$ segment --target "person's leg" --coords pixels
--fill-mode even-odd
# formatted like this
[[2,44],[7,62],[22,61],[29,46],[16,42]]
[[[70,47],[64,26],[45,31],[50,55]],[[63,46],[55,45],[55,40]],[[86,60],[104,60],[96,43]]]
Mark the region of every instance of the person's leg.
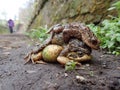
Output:
[[10,31],[10,33],[13,33],[13,28],[11,27],[9,27]]

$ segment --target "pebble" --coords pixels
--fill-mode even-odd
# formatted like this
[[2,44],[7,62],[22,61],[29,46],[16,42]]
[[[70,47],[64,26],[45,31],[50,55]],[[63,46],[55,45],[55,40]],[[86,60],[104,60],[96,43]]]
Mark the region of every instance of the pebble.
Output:
[[85,81],[87,80],[82,76],[78,76],[77,74],[76,79],[82,81],[80,82]]
[[66,73],[64,73],[65,77],[68,77],[68,74]]

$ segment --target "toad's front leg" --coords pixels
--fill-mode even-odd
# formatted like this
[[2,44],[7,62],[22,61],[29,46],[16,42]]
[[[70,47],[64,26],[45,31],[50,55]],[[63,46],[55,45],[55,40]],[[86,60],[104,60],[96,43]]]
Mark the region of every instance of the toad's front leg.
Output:
[[[69,59],[67,56],[70,51],[67,45],[65,48],[64,46],[64,48],[61,52],[57,58],[57,60],[60,64],[64,65],[70,61],[71,60],[75,61],[73,59]],[[78,63],[77,61],[76,64]]]
[[[57,61],[63,65],[64,65],[70,61],[73,60],[75,62],[77,63],[75,64],[78,64],[82,62],[91,60],[92,59],[92,55],[85,53],[80,50],[76,51],[71,51],[70,47],[68,46],[66,46],[61,52],[59,56],[57,57]],[[82,48],[82,47],[81,46],[81,48]]]
[[57,60],[60,64],[65,65],[68,61],[69,63],[69,58],[66,57],[68,52],[69,52],[69,49],[66,45],[63,50],[61,52],[57,58]]

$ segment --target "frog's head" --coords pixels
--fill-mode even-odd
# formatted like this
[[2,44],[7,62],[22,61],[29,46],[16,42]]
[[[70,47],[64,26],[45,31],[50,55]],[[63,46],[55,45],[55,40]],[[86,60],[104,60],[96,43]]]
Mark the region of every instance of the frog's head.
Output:
[[89,27],[85,27],[85,28],[81,30],[82,36],[82,38],[83,42],[84,42],[90,47],[93,49],[97,49],[96,50],[100,48],[100,41],[95,34],[91,31]]
[[85,54],[81,56],[82,55],[80,55],[76,52],[69,52],[67,56],[67,58],[68,58],[77,62],[79,62],[90,61],[92,59],[92,55]]

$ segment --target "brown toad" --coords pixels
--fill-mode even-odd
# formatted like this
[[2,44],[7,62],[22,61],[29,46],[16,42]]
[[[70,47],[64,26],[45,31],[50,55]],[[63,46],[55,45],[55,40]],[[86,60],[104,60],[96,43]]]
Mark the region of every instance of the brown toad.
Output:
[[[42,51],[47,45],[51,44],[55,44],[59,45],[63,47],[63,49],[60,53],[57,59],[58,62],[65,64],[65,63],[61,62],[65,60],[68,61],[70,59],[78,60],[79,61],[83,61],[87,59],[89,58],[90,59],[89,57],[91,57],[91,48],[94,49],[99,49],[99,43],[100,43],[96,36],[94,34],[88,27],[81,23],[75,22],[74,23],[66,24],[67,25],[62,25],[58,24],[50,28],[48,32],[46,32],[51,34],[51,36],[45,41],[46,42],[42,44],[38,50],[34,51],[27,55],[26,59],[27,59],[28,62],[31,58],[32,54],[36,54]],[[29,59],[28,57],[29,55]],[[77,55],[77,59],[76,58]],[[86,57],[87,55],[87,58]]]

